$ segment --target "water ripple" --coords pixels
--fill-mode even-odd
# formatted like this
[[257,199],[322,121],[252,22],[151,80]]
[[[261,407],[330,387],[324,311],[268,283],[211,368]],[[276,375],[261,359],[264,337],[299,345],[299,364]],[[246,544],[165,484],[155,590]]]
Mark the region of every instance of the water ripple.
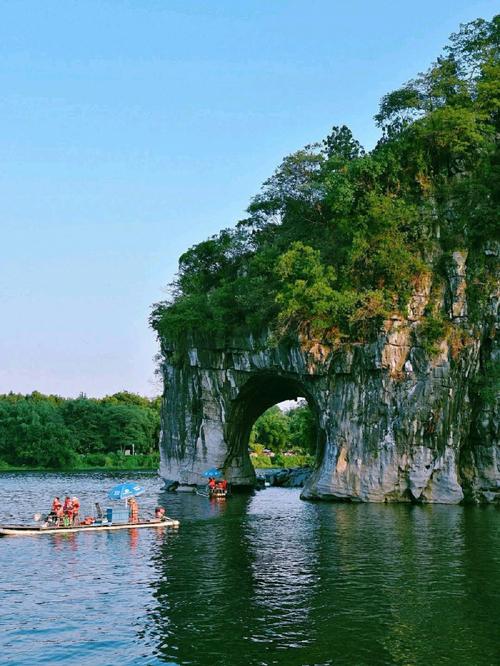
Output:
[[[183,523],[178,533],[143,530],[0,539],[0,662],[16,664],[135,664],[208,665],[219,662],[236,666],[337,666],[446,664],[488,666],[498,663],[498,634],[500,542],[498,509],[482,508],[312,504],[301,502],[295,490],[271,489],[248,496],[236,496],[223,505],[194,495],[163,495],[160,482],[150,474],[139,479],[148,491],[140,503],[142,510],[151,510],[159,501]],[[54,494],[78,494],[85,509],[99,499],[105,504],[105,489],[126,478],[122,475],[0,474],[0,522],[30,518],[34,511],[43,509]]]

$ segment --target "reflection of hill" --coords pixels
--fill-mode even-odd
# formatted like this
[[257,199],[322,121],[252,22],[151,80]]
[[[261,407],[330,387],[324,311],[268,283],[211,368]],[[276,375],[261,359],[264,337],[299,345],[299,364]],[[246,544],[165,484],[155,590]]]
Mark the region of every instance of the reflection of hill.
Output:
[[297,665],[302,664],[444,664],[449,657],[455,663],[489,664],[494,662],[495,548],[492,527],[495,512],[457,507],[437,507],[339,504],[323,505],[300,502],[296,490],[270,489],[251,496],[238,495],[222,505],[194,496],[166,496],[165,502],[183,523],[179,533],[160,538],[151,558],[159,577],[152,583],[154,600],[144,638],[155,645],[155,653],[160,659],[179,664],[227,663],[236,666],[255,664]]
[[174,539],[166,539],[160,550],[155,553],[155,564],[163,571],[155,592],[157,606],[150,616],[153,620],[150,630],[162,656],[178,663],[211,661],[215,654],[239,652],[248,630],[246,623],[251,621],[251,603],[254,593],[249,554],[244,540],[246,515],[251,496],[239,495],[224,503],[217,503],[195,496],[182,496],[182,503],[194,509],[191,518],[184,521],[180,514],[182,528]]

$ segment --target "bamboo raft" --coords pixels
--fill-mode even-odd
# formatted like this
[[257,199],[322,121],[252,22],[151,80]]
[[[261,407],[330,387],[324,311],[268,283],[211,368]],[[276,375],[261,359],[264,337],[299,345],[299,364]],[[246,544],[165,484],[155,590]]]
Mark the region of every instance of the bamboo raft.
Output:
[[116,523],[83,525],[63,527],[53,526],[13,525],[0,525],[0,536],[15,536],[28,535],[51,534],[60,534],[90,531],[107,531],[125,529],[148,528],[178,528],[181,523],[177,520],[168,518],[164,520],[153,520],[136,523]]

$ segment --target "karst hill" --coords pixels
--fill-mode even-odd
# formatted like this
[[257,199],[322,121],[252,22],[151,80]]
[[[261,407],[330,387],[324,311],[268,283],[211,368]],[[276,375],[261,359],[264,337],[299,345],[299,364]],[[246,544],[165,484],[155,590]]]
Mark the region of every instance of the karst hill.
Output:
[[382,136],[374,149],[366,152],[346,126],[335,127],[325,139],[287,156],[249,205],[247,219],[188,250],[181,258],[170,300],[154,305],[151,321],[161,342],[161,365],[165,386],[162,414],[161,472],[166,480],[182,484],[202,483],[202,471],[211,466],[223,467],[231,482],[251,486],[256,478],[248,456],[248,439],[253,422],[265,409],[282,400],[304,396],[315,414],[318,427],[317,461],[303,492],[303,497],[369,501],[492,502],[500,499],[500,464],[498,410],[498,289],[500,169],[499,137],[500,66],[499,59],[500,17],[462,25],[430,69],[382,99],[376,118]]

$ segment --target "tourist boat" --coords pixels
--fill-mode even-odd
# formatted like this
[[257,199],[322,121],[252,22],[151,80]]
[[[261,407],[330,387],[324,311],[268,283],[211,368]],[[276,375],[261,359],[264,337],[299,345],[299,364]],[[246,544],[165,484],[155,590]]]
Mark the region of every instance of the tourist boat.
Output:
[[67,526],[57,526],[51,525],[47,526],[39,525],[0,525],[0,536],[30,535],[49,534],[59,534],[89,531],[105,531],[125,529],[148,528],[177,528],[181,525],[178,520],[168,518],[161,520],[152,520],[135,523],[94,523],[89,525]]
[[208,493],[210,498],[220,500],[224,500],[227,498],[228,494],[228,490],[226,489],[219,488],[215,487],[217,488],[209,489]]

